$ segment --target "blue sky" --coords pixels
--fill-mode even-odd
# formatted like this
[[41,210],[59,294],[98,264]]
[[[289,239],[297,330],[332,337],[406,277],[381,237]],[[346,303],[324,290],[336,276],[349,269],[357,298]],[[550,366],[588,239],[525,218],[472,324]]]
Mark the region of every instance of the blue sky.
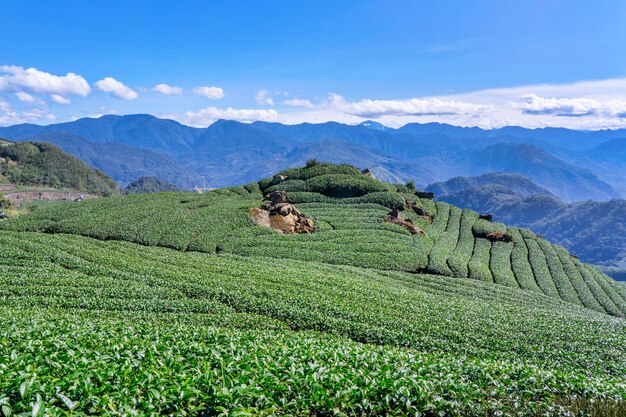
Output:
[[22,122],[49,123],[108,113],[149,113],[202,127],[221,117],[247,121],[259,119],[288,122],[337,120],[353,124],[370,117],[394,126],[413,121],[433,121],[490,127],[512,124],[535,126],[555,125],[589,129],[626,126],[626,5],[620,1],[299,1],[100,1],[0,1],[0,110],[0,125]]

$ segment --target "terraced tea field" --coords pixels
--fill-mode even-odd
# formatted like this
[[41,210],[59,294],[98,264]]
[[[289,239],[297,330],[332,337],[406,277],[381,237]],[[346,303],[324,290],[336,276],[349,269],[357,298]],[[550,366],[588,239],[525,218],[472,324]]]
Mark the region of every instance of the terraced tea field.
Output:
[[[480,220],[477,213],[419,198],[400,186],[380,185],[347,166],[320,165],[282,173],[288,177],[205,194],[175,193],[107,198],[40,210],[2,224],[0,232],[0,309],[4,318],[0,326],[0,415],[386,415],[621,415],[626,397],[626,288],[530,232]],[[260,205],[264,193],[290,180],[299,210],[316,221],[315,233],[284,235],[254,224],[246,210]],[[413,234],[401,226],[384,222],[385,214],[409,200],[430,214],[433,222],[405,208],[402,213],[425,233]],[[495,231],[507,236],[504,241],[483,237]]]
[[[297,178],[269,186],[263,182],[211,192],[207,194],[170,193],[107,198],[44,210],[4,224],[4,228],[12,230],[78,234],[105,240],[121,240],[152,246],[168,247],[183,251],[195,251],[311,261],[384,270],[435,274],[444,276],[470,278],[505,286],[538,292],[598,311],[621,317],[626,314],[626,292],[623,287],[593,268],[585,265],[556,246],[528,231],[478,219],[477,213],[390,190],[391,185],[381,183],[344,167],[330,171],[293,174]],[[317,222],[317,233],[288,235],[274,233],[269,229],[255,225],[248,217],[247,208],[259,205],[264,193],[281,188],[294,190],[296,201],[303,201],[301,192],[307,193],[306,202],[297,203],[298,208]],[[400,226],[383,222],[383,218],[391,209],[403,205],[407,198],[433,215],[432,224],[410,212],[405,212],[426,234],[413,235]],[[509,233],[511,241],[491,241],[484,237],[492,232]],[[312,190],[350,196],[339,198],[306,190]],[[356,175],[358,180],[348,188],[349,179]],[[352,174],[329,174],[325,172],[348,172]],[[288,192],[289,201],[294,201]]]

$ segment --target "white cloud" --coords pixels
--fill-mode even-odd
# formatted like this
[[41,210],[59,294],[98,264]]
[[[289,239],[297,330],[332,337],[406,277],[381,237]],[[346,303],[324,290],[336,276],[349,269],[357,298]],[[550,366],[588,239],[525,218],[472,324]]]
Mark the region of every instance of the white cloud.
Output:
[[339,95],[331,94],[330,99],[332,105],[347,113],[362,117],[370,118],[374,118],[387,115],[400,116],[443,115],[458,115],[479,114],[491,110],[493,106],[436,98],[415,98],[403,100],[379,100],[365,99],[355,102],[349,102]]
[[278,113],[272,109],[237,109],[230,107],[226,109],[222,109],[215,107],[209,107],[196,111],[190,111],[180,114],[165,116],[191,126],[201,127],[205,127],[220,119],[234,120],[243,122],[262,121],[275,121],[278,117]]
[[272,106],[275,104],[273,99],[270,95],[270,91],[264,89],[259,91],[258,91],[255,97],[256,102],[261,105],[267,105]]
[[1,98],[0,99],[0,111],[6,112],[10,112],[12,110],[12,106],[6,101]]
[[60,95],[54,94],[52,94],[51,97],[52,101],[53,101],[58,104],[66,105],[71,104],[71,100],[68,99]]
[[220,99],[224,97],[224,90],[221,88],[213,86],[212,87],[203,86],[197,87],[193,89],[194,93],[207,98],[212,99]]
[[171,86],[167,84],[161,83],[162,84],[158,84],[151,90],[157,92],[158,92],[165,95],[179,95],[183,92],[182,88],[174,86]]
[[86,80],[81,76],[74,73],[68,73],[63,76],[58,76],[32,68],[25,69],[22,67],[5,65],[0,67],[0,74],[0,91],[26,88],[38,93],[59,94],[71,94],[83,96],[87,96],[91,90]]
[[292,107],[313,108],[314,107],[313,103],[309,100],[307,99],[303,99],[293,98],[295,99],[286,100],[281,103],[284,105],[290,107]]
[[40,100],[29,94],[22,91],[20,91],[16,93],[15,94],[19,101],[26,103],[33,104],[43,104],[43,101]]
[[367,98],[351,101],[335,94],[330,94],[328,99],[310,107],[295,107],[280,113],[277,121],[287,123],[339,121],[345,123],[358,123],[370,117],[388,126],[397,127],[413,122],[423,123],[437,122],[463,126],[479,126],[488,129],[511,125],[536,128],[552,126],[588,130],[626,128],[626,78],[585,81],[566,84],[542,84],[480,90],[464,93],[396,99],[379,99]]
[[138,98],[138,93],[114,78],[110,77],[105,78],[95,83],[95,87],[101,91],[110,93],[114,96],[121,99],[126,100],[133,100]]
[[609,117],[626,118],[626,101],[620,100],[610,100],[603,102],[594,99],[586,98],[544,98],[533,94],[522,96],[523,103],[517,105],[524,113],[535,115],[551,115],[571,117],[592,116]]
[[0,101],[0,110],[2,110],[6,113],[0,113],[0,125],[13,125],[17,124],[41,121],[42,119],[50,121],[55,120],[55,116],[43,108],[39,109],[30,109],[27,111],[19,113],[13,110],[9,107],[7,108],[2,106],[2,101]]

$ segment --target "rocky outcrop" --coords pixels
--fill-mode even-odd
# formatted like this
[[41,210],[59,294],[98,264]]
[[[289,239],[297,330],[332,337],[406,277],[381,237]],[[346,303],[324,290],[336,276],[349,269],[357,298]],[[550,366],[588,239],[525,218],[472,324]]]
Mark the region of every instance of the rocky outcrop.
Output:
[[488,233],[485,237],[486,239],[492,242],[511,242],[513,241],[513,237],[510,233],[506,232],[490,232],[492,233]]
[[384,221],[388,223],[395,224],[403,227],[408,230],[412,234],[417,234],[426,235],[426,233],[421,229],[414,224],[411,219],[405,219],[403,218],[400,210],[395,209],[384,216]]
[[262,226],[271,228],[282,234],[294,234],[311,233],[315,231],[315,225],[313,220],[305,216],[293,205],[287,202],[287,197],[285,191],[275,191],[265,197],[271,200],[258,207],[250,208],[248,212],[250,216],[254,219],[256,223]]
[[430,192],[422,191],[415,191],[414,194],[419,198],[428,199],[433,200],[435,196],[434,197],[434,193]]
[[432,224],[433,220],[433,216],[421,206],[418,205],[414,202],[409,201],[405,200],[404,206],[406,210],[409,210],[413,212],[417,215],[423,218],[430,224]]

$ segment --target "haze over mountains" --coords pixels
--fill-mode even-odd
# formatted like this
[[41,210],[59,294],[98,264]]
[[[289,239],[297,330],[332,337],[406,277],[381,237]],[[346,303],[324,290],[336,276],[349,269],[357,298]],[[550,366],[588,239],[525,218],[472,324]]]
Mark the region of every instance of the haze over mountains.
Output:
[[608,201],[581,201],[573,203],[566,203],[550,192],[522,176],[514,174],[486,174],[478,177],[455,177],[445,182],[441,182],[430,185],[426,190],[435,193],[437,200],[480,212],[493,214],[495,220],[530,229],[545,236],[549,240],[564,246],[583,260],[600,266],[610,275],[617,279],[626,280],[626,200],[616,199]]
[[621,173],[626,166],[626,130],[578,131],[557,128],[535,129],[512,127],[491,130],[459,127],[436,123],[406,125],[398,129],[388,128],[373,121],[354,126],[336,123],[285,125],[279,123],[255,122],[250,124],[221,120],[205,128],[193,128],[174,121],[146,115],[109,116],[86,118],[71,122],[44,126],[24,124],[0,128],[0,137],[16,140],[35,140],[51,142],[111,176],[123,186],[142,176],[153,176],[188,189],[194,186],[220,187],[249,182],[285,168],[300,165],[312,158],[340,163],[350,163],[379,172],[381,176],[398,181],[413,179],[422,187],[460,175],[478,175],[491,172],[508,172],[522,174],[566,202],[590,199],[604,201],[626,195],[626,180]]

